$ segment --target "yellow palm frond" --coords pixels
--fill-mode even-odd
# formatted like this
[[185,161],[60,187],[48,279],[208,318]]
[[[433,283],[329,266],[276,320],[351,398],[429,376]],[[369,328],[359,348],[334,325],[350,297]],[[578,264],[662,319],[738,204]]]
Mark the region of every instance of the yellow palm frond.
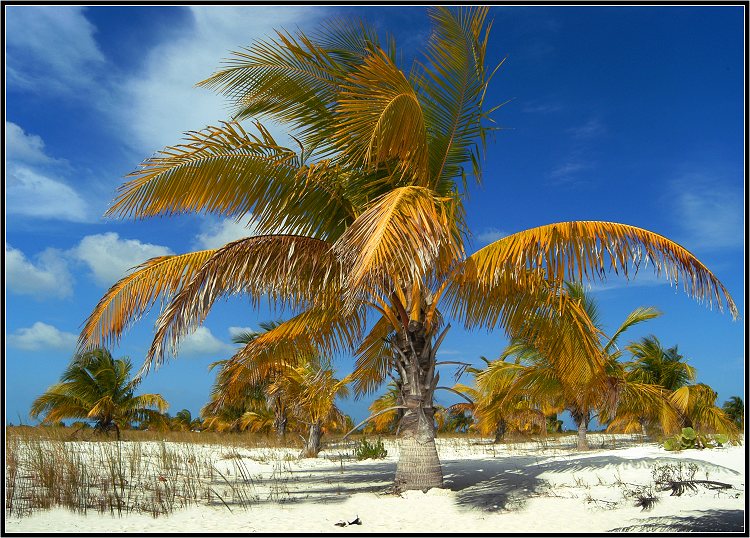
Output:
[[334,251],[348,269],[346,284],[349,294],[352,298],[363,290],[392,290],[394,282],[418,282],[429,273],[438,273],[446,271],[450,264],[462,255],[463,247],[453,220],[453,200],[436,197],[430,190],[420,187],[408,186],[394,189],[373,202],[371,206],[359,216],[335,244]]
[[359,395],[372,392],[384,381],[391,367],[393,352],[388,337],[394,330],[392,323],[387,317],[383,316],[378,320],[362,342],[356,352],[356,362],[352,376],[355,393]]
[[564,280],[603,279],[609,270],[627,277],[636,273],[642,265],[652,264],[657,275],[663,272],[670,283],[677,285],[681,278],[687,294],[712,306],[715,302],[721,311],[725,303],[733,317],[737,317],[737,308],[728,292],[718,279],[696,258],[688,251],[676,243],[658,234],[626,224],[595,221],[573,221],[542,226],[507,236],[477,251],[465,262],[474,266],[473,270],[491,282],[510,274],[517,275],[531,268],[543,268],[549,281],[560,285]]
[[471,163],[475,179],[480,180],[480,153],[479,142],[483,145],[486,128],[481,124],[486,115],[483,109],[483,101],[488,84],[494,72],[488,76],[485,71],[484,61],[491,24],[484,24],[489,10],[487,6],[452,9],[444,7],[433,7],[428,11],[433,23],[433,31],[428,44],[426,63],[416,81],[423,95],[425,114],[430,130],[429,146],[430,150],[429,165],[433,186],[443,193],[462,174],[467,162]]
[[279,199],[284,199],[283,194],[293,188],[293,180],[300,165],[296,152],[278,145],[267,130],[257,123],[260,135],[248,134],[238,123],[225,123],[220,127],[211,125],[202,131],[189,133],[185,144],[169,147],[143,162],[140,168],[127,176],[134,178],[120,186],[118,196],[105,215],[142,218],[148,216],[194,211],[203,211],[226,215],[241,215],[249,213],[254,207],[258,213]]
[[178,291],[216,251],[211,249],[175,256],[165,256],[153,258],[136,267],[134,271],[113,285],[102,298],[86,321],[79,337],[79,348],[86,349],[115,344],[127,327],[139,319],[153,304],[160,296],[167,299],[175,295]]
[[427,175],[427,151],[426,128],[421,106],[413,87],[387,54],[381,50],[377,50],[365,58],[361,65],[343,81],[339,95],[336,110],[337,125],[336,144],[347,160],[370,167],[384,166],[391,161],[401,163],[409,181],[419,185],[426,185]]
[[200,268],[163,311],[158,320],[156,333],[144,366],[146,372],[152,361],[161,362],[164,358],[166,342],[170,342],[174,354],[179,340],[202,322],[216,299],[229,294],[238,293],[247,294],[255,304],[263,295],[280,304],[291,301],[296,305],[317,301],[324,302],[327,289],[334,296],[339,284],[339,266],[332,254],[329,244],[321,240],[306,237],[285,235],[251,237],[230,243],[215,252]]

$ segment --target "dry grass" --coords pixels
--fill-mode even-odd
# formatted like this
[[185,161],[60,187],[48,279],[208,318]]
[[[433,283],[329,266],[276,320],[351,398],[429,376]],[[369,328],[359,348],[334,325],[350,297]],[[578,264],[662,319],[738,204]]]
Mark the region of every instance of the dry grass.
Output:
[[84,514],[90,511],[120,515],[133,512],[150,514],[156,517],[197,503],[247,506],[255,497],[254,484],[241,460],[233,461],[232,472],[221,473],[204,451],[197,450],[198,444],[215,444],[253,447],[260,446],[262,439],[242,437],[202,435],[191,432],[169,432],[177,435],[165,436],[147,432],[126,432],[123,442],[111,441],[90,431],[83,432],[84,441],[71,439],[70,428],[46,428],[10,427],[6,433],[6,516],[26,516],[37,510],[61,506]]

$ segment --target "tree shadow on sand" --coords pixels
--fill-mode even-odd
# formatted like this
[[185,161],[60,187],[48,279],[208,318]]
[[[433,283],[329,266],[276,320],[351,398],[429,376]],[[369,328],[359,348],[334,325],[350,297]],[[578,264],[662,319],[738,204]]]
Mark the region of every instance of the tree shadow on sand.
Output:
[[[576,472],[597,470],[602,471],[611,471],[613,477],[622,468],[644,468],[651,469],[655,464],[677,463],[684,460],[667,457],[631,459],[609,455],[580,457],[575,459],[546,461],[542,458],[529,456],[516,456],[495,459],[457,460],[444,461],[443,466],[446,486],[457,493],[457,503],[468,508],[478,508],[489,511],[523,507],[529,498],[542,495],[549,487],[547,481],[538,477],[545,472],[570,473],[572,477]],[[728,468],[706,462],[698,462],[706,470],[712,473],[726,473],[741,476],[738,472]]]
[[652,521],[608,530],[607,532],[698,532],[702,533],[723,532],[745,532],[745,515],[743,510],[707,510],[705,511],[697,511],[689,515],[671,517],[664,521]]

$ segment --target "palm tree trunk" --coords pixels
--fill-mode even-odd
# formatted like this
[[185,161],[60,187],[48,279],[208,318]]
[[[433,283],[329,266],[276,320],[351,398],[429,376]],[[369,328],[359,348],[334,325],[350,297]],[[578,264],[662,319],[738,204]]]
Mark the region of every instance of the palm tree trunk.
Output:
[[316,458],[322,447],[321,443],[322,433],[322,428],[320,422],[315,422],[310,425],[309,432],[305,447],[302,453],[302,457],[307,458]]
[[395,491],[414,490],[426,490],[436,487],[443,487],[443,479],[441,466],[435,444],[435,427],[433,401],[433,393],[438,380],[435,374],[435,360],[432,352],[431,337],[427,335],[421,322],[411,321],[405,334],[399,335],[397,344],[400,357],[397,358],[402,378],[402,389],[401,400],[406,409],[399,423],[399,456],[394,483]]
[[507,423],[505,419],[501,418],[498,422],[495,432],[495,436],[493,442],[495,444],[499,443],[504,437],[506,433],[507,429]]
[[277,400],[275,406],[274,429],[276,433],[277,440],[284,440],[286,433],[287,421],[287,417],[283,407]]
[[587,430],[590,417],[590,413],[588,412],[571,410],[571,414],[577,425],[578,430],[577,445],[577,450],[588,450],[589,448],[587,437]]

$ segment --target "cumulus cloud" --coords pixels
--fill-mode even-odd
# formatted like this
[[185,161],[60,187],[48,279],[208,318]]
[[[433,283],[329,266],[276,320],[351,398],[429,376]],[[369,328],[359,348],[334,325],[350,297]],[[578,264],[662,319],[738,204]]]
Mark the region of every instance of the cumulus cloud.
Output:
[[55,159],[46,154],[44,142],[40,136],[25,132],[23,128],[12,122],[5,122],[7,165],[6,163],[6,179],[7,193],[6,206],[8,214],[25,216],[40,219],[47,219],[83,222],[90,220],[87,204],[77,191],[67,184],[59,175],[69,167],[64,160]]
[[133,267],[153,257],[174,254],[168,247],[146,243],[133,239],[121,239],[117,233],[112,232],[101,234],[90,235],[83,238],[78,245],[69,251],[70,255],[87,265],[92,272],[95,282],[102,286],[108,287],[121,278]]
[[36,256],[34,262],[28,259],[21,250],[6,244],[6,276],[7,290],[12,293],[32,296],[39,299],[45,299],[50,297],[63,298],[71,296],[72,292],[72,277],[66,261],[62,252],[56,249],[47,249]]
[[18,215],[43,219],[60,220],[78,222],[85,222],[89,220],[87,204],[77,192],[62,181],[43,172],[22,165],[9,162],[7,166],[7,177],[6,210],[9,215]]
[[64,332],[51,325],[41,322],[36,322],[31,327],[25,328],[21,328],[8,336],[8,341],[9,345],[21,349],[32,351],[47,349],[72,350],[75,348],[77,341],[77,335],[68,332]]
[[96,87],[97,74],[105,64],[105,58],[95,40],[96,27],[85,17],[83,6],[9,6],[5,9],[6,21],[6,65],[9,87],[17,87],[26,91],[47,94],[57,92],[74,95],[83,88]]
[[198,328],[192,333],[182,340],[179,347],[179,356],[222,355],[234,353],[237,349],[233,346],[223,342],[216,338],[207,327],[203,326]]
[[216,249],[222,247],[232,241],[253,235],[257,232],[252,222],[226,219],[219,221],[205,221],[202,227],[203,231],[196,236],[195,245],[195,249]]
[[45,154],[45,146],[44,142],[40,136],[27,133],[18,125],[12,122],[5,121],[5,130],[6,154],[8,159],[26,163],[43,163],[58,162]]
[[199,129],[227,118],[228,113],[225,99],[212,91],[194,87],[197,82],[210,76],[230,54],[260,38],[268,38],[271,27],[293,30],[298,26],[314,25],[317,19],[324,15],[324,10],[318,6],[253,6],[190,6],[193,23],[175,31],[168,40],[151,49],[141,71],[136,76],[124,81],[120,97],[121,105],[112,110],[119,115],[117,121],[129,135],[126,139],[139,152],[152,152],[165,146],[177,144],[185,131]]

